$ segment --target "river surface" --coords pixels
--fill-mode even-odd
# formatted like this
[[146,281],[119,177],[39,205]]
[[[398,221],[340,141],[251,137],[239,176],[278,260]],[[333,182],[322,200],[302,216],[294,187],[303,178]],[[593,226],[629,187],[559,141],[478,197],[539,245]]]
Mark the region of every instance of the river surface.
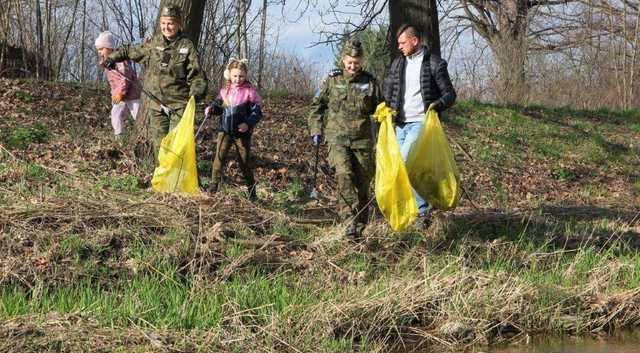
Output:
[[485,349],[479,348],[476,352],[497,353],[640,353],[640,332],[628,333],[614,337],[588,338],[564,339],[545,339],[533,342],[529,345],[524,345],[504,347],[489,347]]

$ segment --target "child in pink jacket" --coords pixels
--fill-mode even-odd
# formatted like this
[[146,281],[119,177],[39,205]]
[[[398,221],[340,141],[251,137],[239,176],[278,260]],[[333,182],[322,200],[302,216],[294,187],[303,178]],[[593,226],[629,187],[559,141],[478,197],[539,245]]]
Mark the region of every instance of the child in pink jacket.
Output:
[[248,191],[249,199],[256,200],[256,188],[253,170],[253,158],[251,152],[251,139],[254,128],[262,117],[261,104],[262,100],[256,89],[247,79],[248,68],[246,59],[240,60],[232,58],[223,75],[227,82],[221,89],[216,99],[212,104],[205,109],[205,115],[220,115],[218,130],[216,152],[213,158],[212,182],[207,190],[211,193],[217,193],[229,150],[234,144],[238,153],[239,166],[244,176]]
[[[129,112],[133,119],[136,119],[140,105],[140,96],[141,92],[139,83],[136,74],[129,61],[116,63],[116,70],[105,70],[106,75],[111,89],[112,106],[111,113],[111,121],[114,131],[116,140],[121,140],[123,129],[123,122]],[[100,57],[100,61],[106,59],[113,51],[115,47],[115,40],[111,32],[105,31],[100,34],[95,41],[95,46]]]

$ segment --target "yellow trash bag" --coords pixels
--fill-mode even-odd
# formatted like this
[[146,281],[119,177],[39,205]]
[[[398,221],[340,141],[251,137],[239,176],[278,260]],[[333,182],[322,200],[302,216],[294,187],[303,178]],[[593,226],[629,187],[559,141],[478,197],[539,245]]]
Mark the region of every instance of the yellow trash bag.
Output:
[[404,163],[396,137],[391,118],[396,114],[383,102],[378,105],[373,118],[381,123],[376,148],[375,194],[378,206],[393,230],[399,231],[413,223],[417,215],[418,211]]
[[460,178],[454,157],[436,111],[429,106],[426,116],[426,121],[418,138],[412,146],[406,162],[411,184],[418,194],[434,207],[441,210],[449,210],[455,208],[460,198]]
[[155,169],[152,181],[151,180],[153,190],[157,192],[180,192],[194,194],[199,192],[196,161],[194,127],[195,109],[196,109],[194,96],[192,96],[189,101],[182,117],[178,125],[169,132],[162,140],[158,156],[159,166]]

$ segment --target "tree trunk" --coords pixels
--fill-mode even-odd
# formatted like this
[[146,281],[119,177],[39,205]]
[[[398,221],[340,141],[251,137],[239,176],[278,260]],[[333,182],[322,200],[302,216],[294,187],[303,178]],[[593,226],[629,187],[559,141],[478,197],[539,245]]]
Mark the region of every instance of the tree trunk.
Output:
[[79,64],[80,68],[80,82],[84,82],[85,78],[85,51],[86,29],[86,0],[83,0],[83,17],[81,34],[80,53],[80,60]]
[[46,52],[47,50],[46,58],[46,62],[48,67],[46,76],[49,80],[53,77],[54,69],[54,62],[52,50],[52,39],[53,35],[51,29],[51,24],[53,16],[53,6],[51,1],[45,0],[45,7],[46,11],[45,15],[46,23],[46,28],[45,32],[46,36],[45,40],[46,44]]
[[[168,5],[177,5],[182,9],[183,23],[183,34],[193,42],[197,48],[200,35],[206,0],[161,0],[160,9]],[[159,25],[157,25],[154,34],[159,35],[161,34]],[[155,23],[159,24],[159,13]]]
[[259,60],[257,84],[258,89],[261,90],[262,88],[262,82],[264,66],[264,55],[266,32],[267,13],[268,5],[268,0],[263,0],[262,13],[262,18],[260,34]]
[[35,0],[36,20],[37,43],[36,50],[36,77],[40,78],[41,73],[43,72],[42,68],[43,64],[42,60],[44,43],[43,36],[42,13],[41,11],[40,0]]
[[496,86],[496,91],[498,100],[504,103],[511,104],[523,104],[526,100],[528,91],[526,83],[525,66],[527,55],[527,46],[523,35],[515,38],[511,37],[497,37],[489,44],[494,54],[498,68],[498,80]]
[[487,41],[495,57],[495,61],[498,67],[498,75],[496,85],[497,100],[504,103],[515,104],[526,103],[528,92],[525,73],[525,67],[528,54],[528,48],[527,35],[529,10],[532,2],[525,0],[505,0],[500,2],[481,2],[463,1],[463,9],[474,30]]
[[0,61],[0,74],[5,71],[5,66],[8,48],[9,43],[8,36],[10,25],[9,15],[10,9],[10,4],[3,4],[0,14]]
[[74,5],[72,17],[62,46],[60,54],[58,58],[58,61],[56,69],[56,76],[55,74],[56,79],[60,79],[62,64],[63,60],[65,56],[66,48],[72,31],[74,27],[76,17],[78,8],[79,0],[75,0]]
[[249,0],[238,0],[237,3],[238,27],[237,31],[238,45],[238,53],[239,58],[247,58],[248,56],[247,30],[246,20],[249,4]]
[[438,14],[436,4],[436,0],[389,0],[390,26],[390,52],[394,55],[400,54],[397,48],[396,32],[402,25],[410,23],[414,25],[422,34],[424,43],[432,53],[440,55],[440,39]]

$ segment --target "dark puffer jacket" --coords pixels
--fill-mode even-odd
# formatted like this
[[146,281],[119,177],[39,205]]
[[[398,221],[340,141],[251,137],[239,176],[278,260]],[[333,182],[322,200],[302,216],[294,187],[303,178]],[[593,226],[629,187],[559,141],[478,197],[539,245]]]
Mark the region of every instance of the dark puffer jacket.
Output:
[[[430,54],[425,46],[423,47],[424,53],[424,57],[421,68],[420,80],[422,97],[424,105],[425,112],[431,103],[437,103],[436,110],[440,112],[452,106],[456,99],[456,93],[449,76],[446,61],[434,54]],[[392,63],[388,73],[384,82],[383,93],[386,102],[392,109],[398,112],[396,121],[404,121],[404,113],[403,109],[404,101],[406,57],[402,56],[398,56]]]
[[[260,106],[262,99],[252,84],[248,82],[245,82],[238,87],[233,88],[229,85],[222,88],[217,97],[211,105],[213,115],[220,115],[218,127],[218,131],[223,132],[235,137],[240,137],[250,135],[255,126],[263,116]],[[248,131],[241,133],[238,130],[238,126],[245,122],[249,127]]]
[[[239,137],[251,134],[252,131],[255,126],[262,117],[261,107],[257,104],[249,102],[234,106],[224,106],[222,101],[217,100],[212,105],[212,113],[215,115],[220,115],[217,131],[226,133],[230,135]],[[243,123],[246,123],[249,127],[248,131],[241,133],[238,130],[238,126]]]

